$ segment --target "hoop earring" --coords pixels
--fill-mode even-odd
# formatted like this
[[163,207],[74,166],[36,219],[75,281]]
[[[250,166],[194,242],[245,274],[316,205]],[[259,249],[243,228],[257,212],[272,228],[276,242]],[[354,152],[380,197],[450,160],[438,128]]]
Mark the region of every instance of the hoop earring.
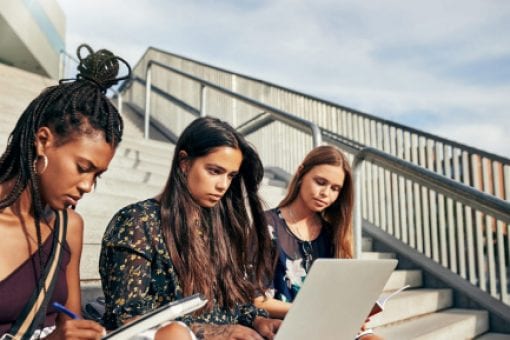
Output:
[[[48,159],[46,155],[41,155],[43,156],[37,156],[32,165],[34,173],[38,175],[39,175],[43,174],[46,170],[48,165]],[[43,160],[43,168],[39,172],[37,165],[40,158],[44,159]]]

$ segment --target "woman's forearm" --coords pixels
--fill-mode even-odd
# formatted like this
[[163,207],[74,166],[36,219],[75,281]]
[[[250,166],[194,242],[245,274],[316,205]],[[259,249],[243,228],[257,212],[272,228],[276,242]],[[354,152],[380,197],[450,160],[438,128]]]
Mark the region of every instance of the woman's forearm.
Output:
[[264,309],[269,313],[270,317],[274,318],[283,319],[292,305],[291,303],[281,301],[273,298],[266,297],[262,297],[255,298],[254,303],[256,307]]

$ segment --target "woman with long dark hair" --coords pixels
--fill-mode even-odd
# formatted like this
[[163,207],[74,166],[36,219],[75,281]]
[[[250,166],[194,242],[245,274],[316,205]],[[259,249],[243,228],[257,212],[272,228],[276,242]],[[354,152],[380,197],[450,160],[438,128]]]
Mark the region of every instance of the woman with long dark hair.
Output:
[[[266,216],[274,245],[274,252],[277,257],[275,270],[271,280],[273,284],[266,297],[256,298],[256,305],[267,310],[272,317],[284,318],[303,283],[310,267],[316,258],[352,258],[352,216],[354,200],[354,191],[352,173],[348,160],[342,152],[333,146],[319,146],[310,151],[299,166],[290,183],[286,195],[277,207],[266,212]],[[363,340],[380,338],[365,330]]]
[[280,321],[267,319],[264,311],[253,306],[252,301],[264,287],[264,279],[271,272],[269,255],[266,251],[271,245],[262,206],[257,193],[263,174],[263,166],[256,151],[228,124],[215,118],[199,118],[191,123],[182,133],[176,145],[169,177],[163,192],[159,196],[123,208],[113,218],[104,234],[100,264],[100,272],[106,299],[105,326],[115,328],[132,319],[168,302],[197,293],[203,294],[209,301],[204,309],[182,319],[187,323],[198,337],[209,339],[259,339],[263,336],[272,338]]
[[[72,209],[83,195],[91,191],[99,175],[106,170],[121,139],[123,127],[122,120],[118,112],[105,95],[107,88],[130,76],[130,66],[122,59],[103,49],[95,52],[88,45],[81,45],[77,52],[80,61],[77,79],[61,81],[58,85],[47,88],[31,102],[19,119],[9,138],[7,147],[0,160],[0,334],[3,338],[27,339],[36,338],[61,339],[65,338],[86,339],[99,339],[105,330],[98,324],[87,320],[71,320],[68,316],[61,314],[52,306],[55,301],[80,316],[80,290],[79,267],[83,234],[83,219]],[[121,78],[117,78],[120,62],[127,66],[128,74]]]

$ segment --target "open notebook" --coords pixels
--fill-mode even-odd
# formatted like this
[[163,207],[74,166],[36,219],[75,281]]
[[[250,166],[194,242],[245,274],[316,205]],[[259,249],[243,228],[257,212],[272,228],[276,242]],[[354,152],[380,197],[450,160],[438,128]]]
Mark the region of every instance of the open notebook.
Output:
[[176,301],[160,307],[121,327],[103,337],[102,339],[115,340],[123,340],[128,339],[147,330],[157,326],[167,321],[173,320],[179,317],[192,312],[204,306],[208,302],[199,293]]
[[319,339],[323,340],[354,339],[382,291],[389,277],[397,264],[397,260],[317,259],[312,266],[301,289],[295,299],[276,336],[276,340],[300,340]]

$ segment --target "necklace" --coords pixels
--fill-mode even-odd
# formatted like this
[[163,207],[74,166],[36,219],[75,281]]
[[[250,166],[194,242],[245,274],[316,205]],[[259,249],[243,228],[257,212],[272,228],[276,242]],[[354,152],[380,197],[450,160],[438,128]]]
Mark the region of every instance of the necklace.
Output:
[[[304,237],[302,234],[298,224],[297,225],[298,220],[295,215],[290,205],[287,209],[290,220],[291,218],[290,224],[287,224],[292,232],[297,235],[300,240],[305,241],[310,241],[316,238],[320,232],[321,228],[321,224],[319,219],[314,218],[313,223],[308,229],[309,233],[308,237]],[[306,228],[306,222],[305,225]]]

